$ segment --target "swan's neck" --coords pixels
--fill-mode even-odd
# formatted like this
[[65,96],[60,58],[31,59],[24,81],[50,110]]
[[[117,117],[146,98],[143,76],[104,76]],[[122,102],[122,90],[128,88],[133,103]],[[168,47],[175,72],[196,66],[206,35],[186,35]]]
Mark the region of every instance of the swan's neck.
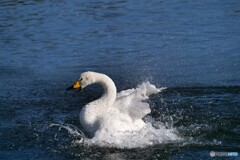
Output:
[[98,73],[94,73],[95,75],[94,79],[95,78],[93,83],[98,83],[103,86],[104,92],[102,96],[102,97],[88,104],[84,107],[82,109],[80,113],[80,121],[84,129],[85,129],[92,137],[95,132],[97,128],[99,128],[98,124],[97,117],[102,115],[110,108],[111,108],[116,99],[116,93],[117,93],[115,84],[114,83],[109,77],[103,74]]
[[98,83],[103,87],[104,91],[104,92],[101,98],[97,100],[101,105],[98,107],[105,107],[106,110],[107,108],[112,106],[112,105],[115,101],[116,100],[116,96],[117,92],[116,87],[113,81],[107,76],[103,74],[99,74],[96,79],[96,83]]

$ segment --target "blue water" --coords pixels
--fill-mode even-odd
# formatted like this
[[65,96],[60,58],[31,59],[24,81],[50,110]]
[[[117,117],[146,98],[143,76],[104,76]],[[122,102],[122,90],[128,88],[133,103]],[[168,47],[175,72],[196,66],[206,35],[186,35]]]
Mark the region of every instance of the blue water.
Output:
[[[0,159],[143,159],[212,159],[209,155],[209,151],[228,151],[239,152],[240,136],[240,22],[240,2],[236,0],[208,0],[196,1],[192,0],[178,1],[174,0],[166,1],[133,1],[121,0],[111,1],[107,0],[99,1],[95,0],[83,1],[74,0],[70,1],[64,0],[59,1],[33,0],[1,0],[0,5],[0,132]],[[75,146],[71,143],[74,139],[66,131],[48,127],[53,123],[71,124],[80,127],[78,116],[81,106],[101,95],[101,88],[90,88],[77,95],[65,92],[65,89],[77,79],[81,73],[89,70],[105,73],[111,77],[119,90],[131,88],[147,80],[159,87],[169,87],[166,91],[156,96],[151,99],[152,109],[151,117],[162,122],[171,123],[187,141],[183,144],[167,144],[151,146],[143,149],[121,150],[114,148],[103,148],[95,146]],[[226,159],[238,159],[239,157],[229,157]],[[223,160],[227,157],[217,157]]]

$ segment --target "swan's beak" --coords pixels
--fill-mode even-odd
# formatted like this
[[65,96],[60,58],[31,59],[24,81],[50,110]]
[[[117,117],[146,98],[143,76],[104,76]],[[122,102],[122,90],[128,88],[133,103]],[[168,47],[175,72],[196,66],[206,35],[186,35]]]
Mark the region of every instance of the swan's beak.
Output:
[[79,79],[75,84],[67,88],[66,90],[77,89],[81,89],[81,83]]

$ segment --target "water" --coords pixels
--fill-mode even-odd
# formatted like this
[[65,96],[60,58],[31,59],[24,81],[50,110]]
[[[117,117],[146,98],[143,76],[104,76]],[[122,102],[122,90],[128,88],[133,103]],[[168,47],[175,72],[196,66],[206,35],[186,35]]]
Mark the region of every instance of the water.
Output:
[[[239,152],[240,136],[240,62],[239,46],[240,38],[240,4],[239,0],[225,1],[190,1],[131,1],[122,0],[112,1],[98,1],[94,0],[86,1],[53,1],[17,1],[5,0],[0,2],[0,92],[0,159],[143,159],[212,159],[209,155],[209,151]],[[149,81],[159,87],[167,87],[166,91],[150,98],[152,113],[146,118],[156,125],[161,123],[168,127],[176,129],[185,141],[154,145],[144,148],[126,149],[81,145],[74,144],[80,137],[69,134],[67,130],[51,126],[53,123],[81,128],[78,117],[81,106],[99,97],[102,90],[99,86],[90,87],[78,95],[65,91],[66,87],[73,83],[81,73],[88,70],[106,73],[114,80],[119,91],[125,89],[132,88],[144,81]],[[229,157],[226,159],[239,159],[239,157]],[[222,160],[227,157],[217,157]]]

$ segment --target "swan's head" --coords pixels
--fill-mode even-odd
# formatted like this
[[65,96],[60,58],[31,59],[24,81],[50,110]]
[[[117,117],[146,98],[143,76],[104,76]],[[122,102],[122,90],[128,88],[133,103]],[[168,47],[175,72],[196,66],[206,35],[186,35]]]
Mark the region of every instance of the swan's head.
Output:
[[75,84],[67,88],[67,90],[76,89],[82,89],[91,84],[96,82],[94,72],[88,72],[90,71],[86,72],[85,72],[80,75],[80,77]]

